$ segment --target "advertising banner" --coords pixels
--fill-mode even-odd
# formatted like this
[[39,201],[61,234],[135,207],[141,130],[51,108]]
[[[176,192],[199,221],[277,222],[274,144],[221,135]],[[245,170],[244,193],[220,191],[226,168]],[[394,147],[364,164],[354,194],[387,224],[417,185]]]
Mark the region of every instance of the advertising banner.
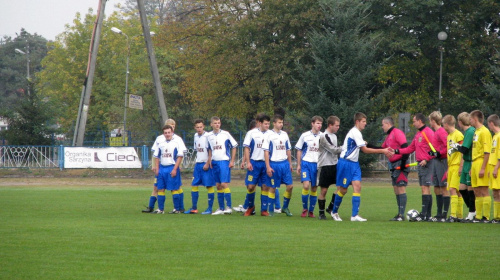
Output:
[[70,147],[64,147],[64,168],[141,168],[141,161],[133,147],[100,148]]

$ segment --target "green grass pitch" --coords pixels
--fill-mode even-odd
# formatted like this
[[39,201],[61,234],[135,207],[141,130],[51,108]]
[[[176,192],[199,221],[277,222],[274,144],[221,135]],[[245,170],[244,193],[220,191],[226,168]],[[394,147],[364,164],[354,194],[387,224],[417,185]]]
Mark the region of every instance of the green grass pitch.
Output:
[[[158,215],[144,214],[140,211],[147,202],[151,189],[150,180],[124,179],[38,179],[22,184],[10,179],[0,184],[0,279],[419,279],[500,279],[500,226],[492,224],[465,224],[389,222],[396,212],[396,203],[392,188],[383,182],[364,182],[360,214],[369,220],[365,223],[349,222],[351,207],[351,189],[339,210],[344,222],[324,221],[300,217],[301,203],[301,187],[296,183],[290,207],[295,216],[287,217],[283,214],[272,217],[243,217],[237,214],[223,216],[189,215]],[[246,190],[241,181],[231,184],[233,206],[243,203]],[[413,185],[408,190],[408,209],[420,209],[420,188]],[[204,210],[207,204],[205,188],[200,188],[199,210]],[[190,188],[184,187],[186,209],[191,205]],[[172,208],[171,195],[167,194],[167,211]],[[261,204],[257,194],[257,210]]]

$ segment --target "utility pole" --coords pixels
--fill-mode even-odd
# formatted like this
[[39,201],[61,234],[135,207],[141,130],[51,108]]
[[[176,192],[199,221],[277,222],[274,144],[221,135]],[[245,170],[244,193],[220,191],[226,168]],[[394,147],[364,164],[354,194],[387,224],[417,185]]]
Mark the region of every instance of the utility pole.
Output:
[[108,0],[99,0],[100,5],[97,13],[97,17],[91,42],[90,51],[90,57],[88,66],[87,73],[82,91],[82,95],[79,109],[73,142],[73,146],[82,146],[84,138],[86,123],[87,119],[91,93],[93,81],[100,38],[103,20],[105,13],[104,13],[106,2]]
[[145,40],[149,60],[150,68],[152,74],[155,87],[156,94],[162,119],[162,125],[168,118],[168,116],[166,108],[165,101],[160,80],[160,78],[156,60],[153,46],[151,38],[150,31],[147,18],[145,11],[144,4],[144,0],[137,0],[138,6],[143,32],[143,36]]

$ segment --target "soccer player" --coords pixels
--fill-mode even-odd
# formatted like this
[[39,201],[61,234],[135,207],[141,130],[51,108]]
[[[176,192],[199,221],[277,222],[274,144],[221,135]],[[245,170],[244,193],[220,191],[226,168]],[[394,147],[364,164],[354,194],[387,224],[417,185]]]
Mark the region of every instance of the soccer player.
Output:
[[[270,133],[268,130],[270,123],[270,117],[264,114],[259,117],[257,123],[259,128],[251,130],[247,133],[248,137],[244,141],[244,150],[247,169],[247,175],[245,181],[247,188],[247,193],[245,203],[248,207],[244,215],[249,216],[254,213],[255,207],[255,189],[257,184],[267,179],[263,145]],[[262,184],[261,207],[261,216],[269,216],[268,207],[268,194],[269,188],[266,184]]]
[[360,149],[363,153],[376,154],[384,154],[388,157],[392,157],[393,153],[390,149],[386,148],[382,149],[374,149],[366,147],[366,143],[363,139],[361,131],[365,129],[367,116],[364,114],[359,112],[354,115],[354,126],[347,134],[342,149],[337,167],[337,174],[336,183],[338,187],[340,187],[335,197],[334,204],[331,214],[332,218],[336,221],[342,221],[338,213],[338,211],[344,196],[347,192],[347,188],[352,184],[353,188],[351,221],[364,222],[368,220],[359,216],[360,199],[361,191],[361,169],[358,161]]
[[[158,191],[157,186],[157,176],[155,174],[154,184],[153,185],[153,190],[149,200],[148,207],[144,210],[141,211],[144,213],[152,213],[157,200]],[[163,134],[157,137],[151,149],[152,153],[152,169],[153,173],[156,174],[156,167],[154,163],[155,161],[154,154],[157,149],[158,144],[166,140]],[[179,188],[178,193],[181,198],[181,209],[174,210],[169,213],[175,214],[179,211],[184,211],[184,207],[183,200],[184,196],[182,188]],[[173,119],[167,119],[163,125],[170,125],[175,132],[175,127],[176,123]],[[175,134],[171,137],[175,140],[179,140],[182,145],[185,145],[181,137]],[[187,152],[187,148],[184,146],[183,152]]]
[[491,134],[483,124],[484,120],[484,116],[482,112],[478,110],[475,110],[470,113],[470,124],[476,128],[473,141],[471,176],[471,182],[476,198],[475,202],[476,206],[476,216],[473,221],[473,223],[489,223],[491,203],[491,198],[489,194],[488,162],[491,150],[492,138]]
[[204,125],[203,120],[197,119],[194,123],[194,127],[196,131],[194,135],[194,148],[197,152],[196,159],[196,164],[194,168],[191,194],[192,202],[192,207],[184,213],[187,214],[198,214],[197,205],[199,194],[199,186],[204,186],[207,188],[208,196],[208,208],[201,214],[212,214],[212,210],[214,199],[214,191],[215,181],[213,177],[212,169],[210,168],[211,162],[211,150],[208,149],[208,142],[207,137],[208,133],[204,129]]
[[[237,143],[230,133],[221,129],[221,121],[219,117],[211,117],[211,126],[214,130],[207,135],[209,145],[212,155],[212,165],[213,173],[217,188],[217,194],[219,206],[219,209],[215,211],[212,215],[232,214],[231,203],[231,193],[229,188],[229,184],[231,180],[231,169],[234,165]],[[228,206],[225,208],[225,200]]]
[[475,128],[470,125],[470,115],[466,112],[462,112],[457,116],[458,124],[459,128],[464,132],[464,139],[462,145],[456,145],[457,150],[463,154],[460,169],[460,182],[459,191],[461,194],[466,205],[467,205],[469,212],[467,217],[462,222],[468,222],[472,221],[475,217],[476,213],[475,202],[475,197],[474,192],[472,188],[470,171],[472,164],[472,148],[473,140],[475,132]]
[[[273,119],[273,129],[264,144],[264,156],[266,163],[266,167],[268,178],[266,185],[270,186],[269,192],[276,194],[276,191],[281,184],[286,184],[286,190],[283,196],[283,205],[282,212],[286,214],[289,218],[292,214],[288,208],[292,194],[293,187],[292,174],[293,170],[292,163],[292,155],[290,141],[286,132],[282,130],[283,126],[283,117],[280,115],[275,115]],[[270,198],[269,213],[271,214],[274,212],[275,202]],[[279,197],[275,200],[279,202]]]
[[[338,157],[342,150],[342,147],[337,147],[337,138],[335,134],[339,130],[340,124],[340,119],[334,115],[327,118],[327,127],[323,133],[320,136],[319,146],[320,152],[318,160],[318,169],[319,179],[318,184],[320,187],[320,193],[318,197],[319,219],[322,220],[326,220],[325,210],[326,196],[329,186],[336,184],[336,180]],[[335,190],[330,205],[330,213],[333,206],[335,193]]]
[[494,215],[492,220],[491,218],[491,222],[496,224],[500,223],[500,177],[498,173],[498,170],[500,166],[500,152],[499,148],[500,136],[500,119],[498,115],[494,114],[489,116],[487,120],[488,126],[489,128],[494,134],[492,142],[491,152],[489,158],[490,182],[490,186],[493,190],[494,204]]
[[[406,187],[408,183],[408,179],[409,167],[406,167],[409,155],[395,154],[388,158],[390,163],[391,179],[398,207],[398,214],[389,221],[404,221],[407,200]],[[387,148],[400,149],[408,146],[406,137],[404,132],[394,126],[394,121],[392,117],[388,116],[382,120],[382,129],[388,135],[382,144],[382,148]],[[367,146],[371,148],[371,145]]]
[[293,185],[292,174],[293,170],[291,158],[291,146],[288,134],[284,131],[282,131],[283,123],[283,117],[279,115],[275,115],[273,118],[273,130],[271,130],[269,135],[264,143],[264,151],[267,174],[268,175],[266,185],[270,186],[269,191],[269,211],[270,215],[273,215],[276,201],[279,201],[279,197],[274,200],[272,199],[273,195],[276,195],[277,190],[281,184],[286,184],[282,212],[289,216],[293,216],[288,207],[292,195]]
[[445,129],[441,126],[442,114],[438,111],[434,111],[429,116],[429,122],[431,127],[434,131],[434,141],[432,142],[435,152],[432,151],[431,154],[434,158],[433,171],[433,178],[434,190],[436,198],[437,213],[435,217],[432,217],[430,221],[435,222],[445,222],[449,208],[450,202],[450,195],[446,185],[446,173],[448,168],[447,163],[447,138],[448,134]]
[[184,145],[179,141],[173,140],[173,128],[169,125],[165,125],[163,128],[163,134],[166,140],[158,144],[154,154],[155,160],[155,175],[157,176],[158,202],[158,209],[152,212],[156,214],[164,214],[165,194],[165,190],[171,190],[173,197],[174,211],[179,212],[177,209],[181,209],[180,202],[180,197],[177,192],[182,184],[179,167],[182,161],[184,154]]
[[432,196],[430,192],[430,186],[432,182],[432,166],[434,157],[430,155],[431,149],[429,144],[426,139],[426,138],[433,142],[434,137],[434,133],[430,128],[425,125],[426,117],[421,113],[416,113],[413,118],[413,126],[418,130],[410,145],[407,147],[394,150],[395,154],[410,154],[414,152],[418,163],[418,172],[419,182],[422,192],[422,210],[419,216],[414,220],[420,222],[430,220],[431,216],[432,202]]
[[447,184],[450,194],[450,215],[446,222],[459,222],[463,217],[463,204],[464,202],[461,193],[459,192],[460,178],[461,174],[460,171],[461,155],[454,147],[458,144],[462,144],[464,137],[462,133],[455,128],[456,121],[454,116],[450,115],[446,115],[442,120],[443,127],[446,131],[448,133],[447,140],[448,158],[447,156],[448,163]]
[[[300,137],[295,147],[297,151],[296,157],[297,159],[297,172],[300,176],[303,184],[302,197],[302,202],[303,208],[301,217],[306,217],[308,216],[314,218],[314,210],[317,199],[317,165],[319,154],[319,148],[320,130],[323,122],[323,118],[319,116],[314,116],[311,120],[311,130],[303,133]],[[310,204],[308,210],[308,199]]]

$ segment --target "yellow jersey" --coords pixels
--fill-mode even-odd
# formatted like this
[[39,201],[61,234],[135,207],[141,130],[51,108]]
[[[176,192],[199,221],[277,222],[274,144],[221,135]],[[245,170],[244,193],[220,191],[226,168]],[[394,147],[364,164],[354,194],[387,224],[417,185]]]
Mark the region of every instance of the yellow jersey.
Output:
[[491,152],[490,154],[488,163],[493,166],[497,164],[497,162],[500,158],[499,144],[500,138],[500,132],[497,132],[493,137],[491,148]]
[[[463,141],[464,137],[463,135],[459,130],[455,129],[454,131],[447,135],[447,150],[451,149],[451,144],[456,143],[460,143]],[[448,166],[457,165],[459,165],[461,161],[461,153],[457,151],[447,157],[448,161]]]
[[484,154],[486,153],[490,153],[491,152],[491,148],[492,138],[490,131],[483,125],[475,131],[473,140],[472,153],[472,159],[473,161],[480,158],[484,158]]

